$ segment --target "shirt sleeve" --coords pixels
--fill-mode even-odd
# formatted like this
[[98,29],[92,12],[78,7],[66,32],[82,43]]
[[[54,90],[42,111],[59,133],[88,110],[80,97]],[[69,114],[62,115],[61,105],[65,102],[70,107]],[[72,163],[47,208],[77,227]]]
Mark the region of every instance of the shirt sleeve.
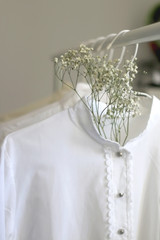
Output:
[[0,240],[5,240],[12,239],[14,235],[14,222],[15,212],[16,196],[15,185],[12,162],[8,155],[7,150],[7,141],[4,141],[4,143],[1,147],[0,152]]
[[5,240],[5,209],[4,198],[5,200],[4,194],[5,196],[4,191],[4,161],[3,152],[3,148],[1,145],[0,154],[0,238],[1,240]]

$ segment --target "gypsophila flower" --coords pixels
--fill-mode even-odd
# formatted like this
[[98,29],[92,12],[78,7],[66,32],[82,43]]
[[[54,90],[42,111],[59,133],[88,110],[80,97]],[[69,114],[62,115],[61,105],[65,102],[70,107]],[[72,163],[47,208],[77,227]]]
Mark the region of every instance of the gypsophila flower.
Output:
[[[109,121],[112,127],[110,136],[111,140],[114,140],[120,143],[124,144],[127,138],[128,134],[129,119],[139,114],[139,109],[138,98],[136,93],[133,89],[131,84],[135,78],[138,72],[138,68],[134,61],[126,60],[124,64],[121,68],[117,67],[119,63],[119,59],[111,61],[107,61],[107,55],[102,57],[98,56],[94,56],[93,49],[81,44],[79,50],[70,50],[63,55],[59,59],[55,57],[55,72],[59,80],[60,80],[71,88],[75,90],[77,94],[76,87],[77,84],[80,79],[85,80],[88,84],[90,88],[91,92],[90,99],[91,99],[91,103],[89,107],[98,130],[101,135],[106,138],[110,138],[106,135],[105,130],[106,122]],[[99,104],[102,99],[104,102],[104,95],[106,107],[100,113],[99,108]],[[126,134],[125,138],[121,141],[121,132],[122,128]],[[66,79],[70,78],[71,85],[68,84]],[[97,112],[94,111],[94,106],[96,106]]]

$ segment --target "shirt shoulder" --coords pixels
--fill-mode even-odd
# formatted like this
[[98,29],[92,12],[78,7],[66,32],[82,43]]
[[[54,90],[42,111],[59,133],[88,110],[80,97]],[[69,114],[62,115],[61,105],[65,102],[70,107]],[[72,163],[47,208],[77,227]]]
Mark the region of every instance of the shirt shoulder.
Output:
[[48,118],[37,123],[35,123],[29,126],[27,126],[23,128],[11,133],[6,136],[4,141],[6,145],[7,143],[8,142],[15,141],[19,139],[34,139],[34,138],[44,134],[48,132],[52,132],[53,134],[59,131],[66,126],[71,124],[70,118],[68,112],[67,108],[65,111],[59,112]]

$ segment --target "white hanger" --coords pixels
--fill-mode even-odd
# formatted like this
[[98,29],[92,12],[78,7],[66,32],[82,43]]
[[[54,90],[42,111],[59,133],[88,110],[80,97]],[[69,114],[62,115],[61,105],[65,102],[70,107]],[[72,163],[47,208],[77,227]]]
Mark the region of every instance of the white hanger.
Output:
[[[120,35],[124,34],[130,31],[131,30],[122,30],[124,31],[120,31],[108,45],[106,48],[108,50],[112,49],[112,47],[114,43]],[[150,98],[151,100],[152,98],[153,97],[148,94],[143,92],[141,92],[137,91],[136,94],[137,92],[137,96],[141,96]],[[137,55],[138,51],[139,44],[137,42],[136,44],[135,51],[131,61],[132,62],[134,61]],[[122,51],[120,58],[120,60],[117,66],[118,68],[123,58],[126,48],[127,47],[123,46]],[[113,50],[111,53],[110,59],[112,59],[113,55]],[[106,41],[105,39],[104,43],[104,45]]]

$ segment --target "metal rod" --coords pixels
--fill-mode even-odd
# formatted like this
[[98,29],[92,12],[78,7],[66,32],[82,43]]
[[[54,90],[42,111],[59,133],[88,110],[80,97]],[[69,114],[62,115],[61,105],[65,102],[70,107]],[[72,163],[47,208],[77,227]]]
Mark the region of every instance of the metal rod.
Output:
[[[125,32],[116,39],[112,46],[113,48],[131,45],[133,44],[149,42],[153,41],[160,40],[160,22],[159,22],[145,26],[132,30]],[[104,50],[116,35],[116,32],[105,37],[101,37],[84,42],[84,44],[85,44],[90,47],[94,46],[94,47],[95,52],[99,47]],[[59,56],[64,53],[62,51],[61,53],[54,55],[53,60],[55,56]]]
[[[139,43],[151,42],[152,41],[160,40],[160,22],[156,23],[141,27],[127,32],[125,32],[118,37],[115,41],[112,46],[113,48],[125,46],[134,44]],[[112,36],[108,37],[102,37],[89,41],[88,40],[88,44],[98,42],[101,44],[103,43],[103,47],[102,48],[106,47],[111,41],[114,35],[113,33]]]

